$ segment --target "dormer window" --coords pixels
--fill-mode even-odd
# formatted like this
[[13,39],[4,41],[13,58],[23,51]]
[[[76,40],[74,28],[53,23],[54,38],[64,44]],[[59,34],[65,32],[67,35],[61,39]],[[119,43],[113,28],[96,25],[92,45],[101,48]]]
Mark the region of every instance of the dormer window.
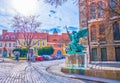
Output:
[[53,41],[58,41],[55,39],[53,39]]
[[7,35],[6,34],[5,39],[9,39],[9,36]]
[[11,36],[11,39],[14,40],[15,38],[15,36]]

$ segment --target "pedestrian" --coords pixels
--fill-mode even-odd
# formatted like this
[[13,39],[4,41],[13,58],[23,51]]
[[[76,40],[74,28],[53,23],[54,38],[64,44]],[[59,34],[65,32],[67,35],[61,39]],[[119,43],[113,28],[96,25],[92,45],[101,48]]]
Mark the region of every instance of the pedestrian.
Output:
[[18,51],[14,51],[15,60],[18,61],[19,61],[20,52]]
[[30,53],[27,53],[26,60],[29,61],[30,59]]
[[11,57],[11,53],[9,51],[9,57]]
[[3,60],[2,60],[4,63],[4,59],[7,55],[7,50],[3,50],[2,55]]
[[16,56],[16,60],[19,61],[19,53],[17,51]]
[[32,61],[35,61],[36,53],[34,52],[32,56]]

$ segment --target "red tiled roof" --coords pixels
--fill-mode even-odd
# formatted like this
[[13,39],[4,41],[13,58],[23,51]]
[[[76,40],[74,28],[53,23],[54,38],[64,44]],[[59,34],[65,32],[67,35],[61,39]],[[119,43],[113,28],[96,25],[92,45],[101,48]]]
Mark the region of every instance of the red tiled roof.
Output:
[[62,33],[62,35],[55,34],[49,35],[48,36],[48,42],[58,43],[62,42],[61,43],[67,40],[68,42],[69,40],[67,33]]
[[66,33],[62,33],[62,38],[65,39],[69,39],[68,34]]
[[8,32],[4,34],[2,34],[2,38],[1,36],[0,41],[16,41],[15,33],[13,32]]
[[[31,36],[26,37],[28,38],[41,39],[47,39],[47,37],[48,33],[42,33],[38,32],[40,33],[37,32],[35,33],[26,33],[25,36],[27,36],[27,34],[32,36],[30,37]],[[24,33],[19,33],[18,36],[19,39],[24,39]]]
[[48,42],[56,43],[61,42],[61,38],[62,39],[61,35],[55,34],[51,34],[53,35],[49,34],[48,37]]
[[[33,38],[36,39],[49,39],[46,41],[54,43],[58,43],[66,41],[66,40],[69,41],[69,37],[68,37],[67,33],[63,33],[60,35],[56,34],[52,34],[37,32],[33,32],[35,33],[25,33],[29,35],[29,34],[33,35]],[[24,39],[24,35],[21,31],[21,33],[9,32],[4,33],[6,34],[2,34],[2,38],[0,38],[0,41],[16,41],[17,37],[19,39]]]

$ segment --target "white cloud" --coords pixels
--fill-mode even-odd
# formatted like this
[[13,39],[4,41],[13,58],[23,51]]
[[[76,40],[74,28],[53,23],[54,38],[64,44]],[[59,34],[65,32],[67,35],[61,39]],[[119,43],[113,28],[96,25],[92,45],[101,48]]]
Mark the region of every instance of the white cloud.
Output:
[[[49,5],[48,3],[44,3],[43,0],[39,0],[39,7],[38,7],[36,15],[40,15],[39,20],[41,23],[42,21],[41,29],[45,29],[45,28],[47,29],[58,26],[65,26],[63,25],[72,26],[79,27],[79,17],[78,10],[78,6],[74,5],[72,1],[73,0],[69,0],[63,4],[64,5],[57,7],[59,8],[54,8],[54,7]],[[17,14],[13,7],[12,7],[10,3],[11,3],[12,0],[0,0],[0,24],[5,25],[9,27],[9,23],[10,25],[12,21],[11,20],[12,16],[16,15]],[[53,10],[57,13],[53,14],[51,13],[50,10]],[[7,16],[1,16],[1,14],[5,15],[9,15]],[[9,30],[11,29],[9,28],[8,28]],[[63,29],[62,29],[63,31],[65,30]],[[49,16],[50,15],[52,16]]]

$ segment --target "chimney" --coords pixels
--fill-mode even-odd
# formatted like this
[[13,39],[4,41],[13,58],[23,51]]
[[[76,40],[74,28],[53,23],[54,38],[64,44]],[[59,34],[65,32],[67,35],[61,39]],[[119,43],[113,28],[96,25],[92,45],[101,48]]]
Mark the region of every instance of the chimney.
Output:
[[3,35],[7,33],[7,30],[2,30],[2,35]]

